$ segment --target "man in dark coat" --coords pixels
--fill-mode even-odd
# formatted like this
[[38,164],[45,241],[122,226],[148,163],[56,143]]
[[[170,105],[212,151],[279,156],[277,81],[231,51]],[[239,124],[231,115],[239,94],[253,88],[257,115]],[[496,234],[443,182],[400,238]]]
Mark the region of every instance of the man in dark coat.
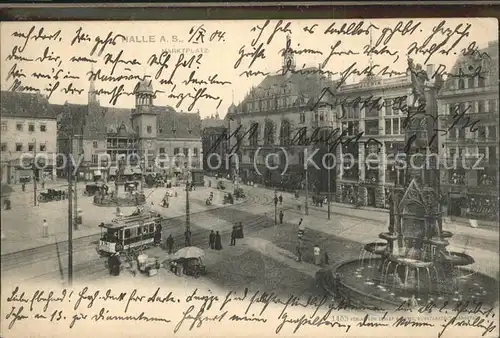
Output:
[[233,226],[232,232],[231,233],[231,237],[230,246],[235,246],[236,242],[236,235],[237,229],[236,231],[236,226]]
[[216,231],[215,238],[215,250],[222,250],[221,236],[220,237],[219,231]]
[[118,252],[109,257],[108,261],[108,265],[110,272],[111,275],[118,276],[120,273],[120,267],[121,263]]
[[174,241],[174,240],[171,234],[170,234],[167,239],[166,242],[167,246],[168,254],[172,254],[173,253]]
[[282,205],[283,199],[282,195],[280,193],[279,198],[279,204]]
[[283,224],[283,220],[284,216],[283,210],[280,210],[279,217],[280,224]]
[[215,238],[216,236],[213,230],[211,230],[209,237],[209,245],[211,249],[214,249],[215,247]]

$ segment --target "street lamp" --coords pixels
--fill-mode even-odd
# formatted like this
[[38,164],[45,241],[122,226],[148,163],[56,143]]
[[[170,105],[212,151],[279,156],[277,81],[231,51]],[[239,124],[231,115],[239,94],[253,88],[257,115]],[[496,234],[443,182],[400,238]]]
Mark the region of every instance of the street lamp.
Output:
[[277,193],[275,190],[274,194],[274,198],[275,212],[275,220],[274,222],[276,226],[277,224],[277,210],[278,200]]
[[36,173],[37,175],[36,168],[36,149],[37,145],[36,138],[33,138],[32,140],[34,144],[33,155],[33,176],[34,194],[34,206],[38,205],[37,204],[37,186]]
[[141,159],[139,165],[140,163],[141,175],[141,193],[144,193],[145,177],[145,160],[143,159]]
[[189,199],[190,181],[190,172],[189,168],[186,167],[186,232],[190,231],[190,208]]

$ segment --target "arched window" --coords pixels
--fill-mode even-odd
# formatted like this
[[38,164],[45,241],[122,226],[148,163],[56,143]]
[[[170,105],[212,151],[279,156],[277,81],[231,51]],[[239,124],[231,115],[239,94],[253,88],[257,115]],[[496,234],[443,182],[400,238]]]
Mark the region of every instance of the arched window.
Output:
[[469,77],[468,80],[468,88],[474,88],[474,79],[473,77]]
[[259,129],[259,124],[257,123],[252,123],[250,129],[249,139],[251,147],[252,146],[256,146],[258,145]]
[[280,141],[281,145],[285,146],[289,145],[290,141],[290,122],[287,120],[283,120],[281,123],[280,137]]
[[274,123],[270,120],[266,120],[264,130],[264,144],[269,145],[275,144],[274,143],[274,136],[275,132]]

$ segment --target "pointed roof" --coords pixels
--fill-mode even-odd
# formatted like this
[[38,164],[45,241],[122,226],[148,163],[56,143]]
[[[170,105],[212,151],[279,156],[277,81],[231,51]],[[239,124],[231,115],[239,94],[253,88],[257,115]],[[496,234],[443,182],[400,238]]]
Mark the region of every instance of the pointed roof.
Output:
[[[427,214],[427,206],[421,190],[415,178],[413,178],[409,184],[403,196],[400,201],[399,206],[400,210],[404,210],[404,206],[413,205],[417,204],[418,206],[423,208],[423,212],[424,210]],[[425,215],[420,215],[423,216]]]

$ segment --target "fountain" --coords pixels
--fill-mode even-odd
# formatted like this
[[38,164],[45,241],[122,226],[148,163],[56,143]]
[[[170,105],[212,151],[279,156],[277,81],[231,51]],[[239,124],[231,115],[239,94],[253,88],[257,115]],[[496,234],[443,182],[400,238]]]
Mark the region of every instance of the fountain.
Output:
[[[403,174],[403,182],[398,178],[389,200],[389,229],[378,236],[386,242],[375,242],[364,245],[359,258],[338,264],[317,274],[318,281],[328,291],[349,301],[382,307],[386,305],[399,305],[404,301],[413,300],[425,305],[429,302],[454,304],[458,301],[475,301],[493,305],[497,301],[498,291],[498,283],[495,279],[463,267],[474,264],[474,259],[467,253],[448,251],[449,239],[453,234],[442,229],[442,219],[439,204],[439,166],[426,162],[424,166],[414,162],[412,168],[405,167]],[[427,137],[427,132],[430,128],[428,118],[431,114],[426,110],[429,116],[419,119],[418,123],[406,127],[406,140],[411,146],[405,149],[406,156],[431,150]],[[425,72],[410,61],[409,66],[411,71],[415,97],[419,102],[419,109],[425,106],[425,95],[430,90],[423,85],[427,79]],[[409,107],[410,113],[417,117],[416,107]],[[418,156],[423,160],[429,157]]]

